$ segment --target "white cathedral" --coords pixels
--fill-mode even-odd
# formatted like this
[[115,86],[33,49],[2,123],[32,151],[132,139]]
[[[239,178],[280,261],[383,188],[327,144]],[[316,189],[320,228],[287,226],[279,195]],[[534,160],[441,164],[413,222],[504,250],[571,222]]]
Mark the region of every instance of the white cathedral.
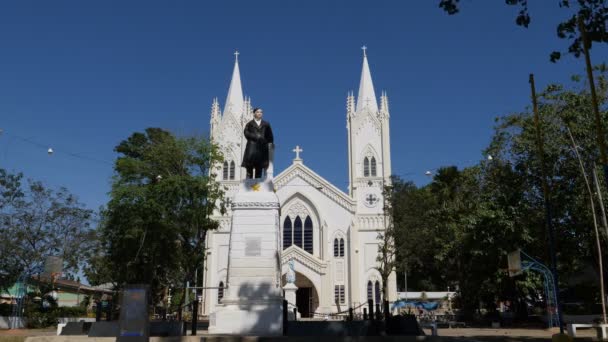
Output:
[[[382,188],[390,182],[391,165],[388,97],[383,93],[378,104],[364,47],[363,62],[358,95],[356,100],[352,92],[347,96],[346,117],[348,139],[349,193],[345,193],[305,165],[299,154],[302,150],[298,147],[294,150],[296,156],[291,165],[274,177],[275,190],[280,202],[280,222],[282,241],[281,266],[284,286],[288,260],[295,260],[296,282],[296,304],[302,317],[311,317],[316,314],[345,311],[350,307],[359,307],[370,299],[377,303],[381,301],[382,280],[378,269],[378,234],[383,231],[386,223],[383,213]],[[244,125],[252,119],[251,99],[243,97],[237,52],[236,60],[223,113],[216,98],[212,102],[210,126],[211,138],[222,150],[225,160],[217,173],[217,179],[224,187],[228,199],[233,197],[245,175],[245,169],[240,167],[246,143],[243,133]],[[210,233],[207,239],[204,279],[202,314],[211,314],[222,297],[227,274],[230,230],[230,211],[226,215],[213,217],[220,223],[218,230]],[[388,301],[396,300],[396,277],[394,271],[388,280]]]

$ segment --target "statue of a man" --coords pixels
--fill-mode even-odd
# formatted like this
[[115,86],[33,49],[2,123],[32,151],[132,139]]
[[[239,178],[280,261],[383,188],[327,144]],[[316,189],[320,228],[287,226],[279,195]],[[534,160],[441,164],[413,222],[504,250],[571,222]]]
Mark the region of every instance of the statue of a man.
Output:
[[262,170],[266,170],[269,165],[269,148],[274,142],[272,130],[270,124],[266,121],[262,120],[263,112],[261,108],[255,108],[253,111],[254,118],[245,125],[244,134],[247,140],[246,148],[244,153],[242,165],[241,166],[246,168],[246,178],[262,178]]

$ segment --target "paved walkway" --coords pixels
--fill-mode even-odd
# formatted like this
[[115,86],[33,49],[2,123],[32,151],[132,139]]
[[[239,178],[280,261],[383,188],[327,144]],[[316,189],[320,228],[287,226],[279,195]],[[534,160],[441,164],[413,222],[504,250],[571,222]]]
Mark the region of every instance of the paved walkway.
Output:
[[[448,328],[441,329],[438,330],[438,336],[451,337],[458,337],[471,338],[471,340],[488,341],[498,340],[502,338],[506,338],[510,340],[521,340],[546,339],[551,340],[551,336],[554,334],[559,333],[559,328],[545,329],[531,328],[527,329],[521,328]],[[596,338],[595,330],[589,329],[577,331],[577,337],[588,338]],[[430,330],[424,330],[430,336]]]
[[[559,332],[559,328],[547,329],[497,328],[445,328],[438,331],[440,337],[451,337],[468,341],[526,341],[524,342],[545,340],[550,341],[552,335]],[[56,332],[56,328],[48,328],[46,329],[28,329],[0,330],[0,342],[9,341],[22,341],[19,337],[34,336],[55,336]],[[595,340],[595,331],[590,329],[580,330],[579,336],[586,340]],[[199,331],[199,336],[208,336],[205,331]],[[430,335],[430,331],[426,331],[427,335]]]
[[16,329],[4,330],[0,330],[0,337],[3,336],[51,336],[56,335],[57,330],[56,326],[52,328],[36,329]]

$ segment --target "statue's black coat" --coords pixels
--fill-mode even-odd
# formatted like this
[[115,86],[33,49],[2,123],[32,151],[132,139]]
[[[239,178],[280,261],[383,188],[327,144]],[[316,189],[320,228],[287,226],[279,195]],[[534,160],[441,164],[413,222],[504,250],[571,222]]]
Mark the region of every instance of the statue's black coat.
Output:
[[268,144],[274,143],[273,135],[271,127],[269,123],[263,120],[261,122],[259,126],[257,124],[253,119],[246,124],[244,131],[244,134],[247,140],[247,143],[243,158],[242,167],[249,168],[267,168],[269,164]]

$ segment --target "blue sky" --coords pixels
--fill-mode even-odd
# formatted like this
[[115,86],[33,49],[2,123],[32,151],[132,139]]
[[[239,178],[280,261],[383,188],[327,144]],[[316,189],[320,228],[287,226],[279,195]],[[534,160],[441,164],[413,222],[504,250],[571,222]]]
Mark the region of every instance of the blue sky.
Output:
[[[532,25],[526,30],[513,24],[518,8],[504,5],[504,1],[464,1],[461,14],[450,17],[437,7],[438,0],[384,1],[314,1],[24,1],[0,2],[0,130],[0,167],[40,180],[53,187],[65,186],[92,209],[106,203],[111,179],[114,146],[134,132],[150,127],[163,127],[181,135],[208,133],[211,101],[217,95],[223,107],[231,75],[235,48],[240,51],[240,70],[245,94],[251,97],[254,106],[264,107],[265,117],[272,123],[277,143],[277,166],[280,171],[291,163],[293,146],[302,145],[304,163],[340,188],[347,188],[347,155],[345,117],[346,92],[358,88],[362,57],[361,46],[366,44],[376,92],[387,90],[391,111],[392,172],[421,185],[429,181],[423,172],[445,165],[467,166],[484,157],[480,154],[489,142],[495,117],[523,109],[530,102],[528,74],[534,71],[539,89],[551,82],[568,82],[571,73],[584,73],[583,61],[567,56],[555,65],[548,61],[551,50],[567,48],[567,42],[556,38],[556,24],[569,14],[558,8],[556,1],[531,1]],[[608,49],[598,46],[592,50],[595,63],[606,61]],[[57,152],[51,156],[46,153],[48,146]]]

